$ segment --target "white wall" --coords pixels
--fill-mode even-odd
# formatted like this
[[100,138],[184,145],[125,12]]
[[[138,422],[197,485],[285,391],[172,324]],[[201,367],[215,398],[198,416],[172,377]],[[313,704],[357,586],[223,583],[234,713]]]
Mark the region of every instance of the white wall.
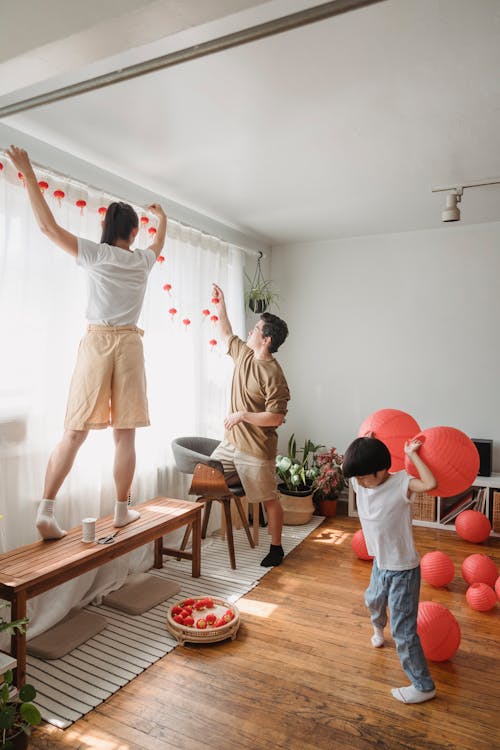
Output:
[[306,437],[344,450],[356,434],[362,420],[378,408],[395,408],[410,412],[423,428],[440,425],[454,426],[474,438],[491,438],[495,440],[494,469],[500,472],[500,222],[471,226],[450,225],[437,230],[375,236],[272,248],[271,274],[281,290],[280,314],[289,323],[290,337],[278,354],[293,394],[286,425],[280,429],[282,449],[293,430],[301,442]]

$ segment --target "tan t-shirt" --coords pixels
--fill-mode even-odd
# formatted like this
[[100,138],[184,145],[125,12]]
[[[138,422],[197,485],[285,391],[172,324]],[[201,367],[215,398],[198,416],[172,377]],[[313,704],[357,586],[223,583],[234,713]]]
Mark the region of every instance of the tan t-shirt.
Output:
[[[275,358],[268,361],[256,359],[253,351],[238,336],[232,336],[228,342],[228,353],[235,362],[231,393],[231,411],[268,412],[286,414],[290,393],[282,368]],[[233,444],[240,450],[254,456],[268,460],[275,459],[277,452],[277,427],[261,427],[243,422],[226,431],[225,439]]]

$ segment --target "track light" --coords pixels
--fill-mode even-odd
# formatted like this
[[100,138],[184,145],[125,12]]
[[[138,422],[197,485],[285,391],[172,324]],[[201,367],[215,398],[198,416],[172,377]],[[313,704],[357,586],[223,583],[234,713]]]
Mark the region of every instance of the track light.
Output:
[[457,204],[461,201],[463,190],[461,187],[449,193],[446,197],[446,206],[441,215],[442,222],[459,221],[460,219],[460,210]]
[[461,217],[461,213],[458,205],[461,201],[464,189],[478,187],[500,184],[500,178],[494,178],[474,182],[464,183],[459,187],[455,186],[443,187],[436,187],[432,188],[432,192],[447,192],[445,208],[440,215],[443,222],[450,222],[459,221]]

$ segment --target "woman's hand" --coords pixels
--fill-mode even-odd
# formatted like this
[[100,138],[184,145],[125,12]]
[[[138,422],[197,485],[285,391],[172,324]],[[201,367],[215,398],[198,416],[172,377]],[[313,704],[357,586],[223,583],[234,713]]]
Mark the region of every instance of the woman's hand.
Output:
[[16,168],[26,176],[26,174],[33,170],[29,156],[26,150],[17,147],[12,144],[6,152]]
[[422,442],[418,440],[413,440],[411,441],[406,441],[405,443],[404,450],[406,454],[406,455],[411,456],[411,454],[417,453],[421,446],[422,446]]
[[166,218],[166,215],[163,209],[160,204],[152,204],[148,206],[148,210],[152,213],[158,218]]

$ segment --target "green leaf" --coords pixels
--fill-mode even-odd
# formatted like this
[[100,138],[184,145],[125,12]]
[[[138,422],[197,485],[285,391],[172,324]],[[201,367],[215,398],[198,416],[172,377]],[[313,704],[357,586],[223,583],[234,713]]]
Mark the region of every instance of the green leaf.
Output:
[[30,703],[22,703],[20,709],[20,713],[22,718],[25,722],[31,726],[40,724],[42,720],[40,713],[38,709],[34,704]]
[[13,726],[15,718],[16,709],[14,704],[5,704],[0,709],[0,729],[9,729]]
[[20,688],[19,693],[19,697],[22,702],[28,702],[33,700],[36,696],[36,691],[34,687],[30,684],[26,684]]

